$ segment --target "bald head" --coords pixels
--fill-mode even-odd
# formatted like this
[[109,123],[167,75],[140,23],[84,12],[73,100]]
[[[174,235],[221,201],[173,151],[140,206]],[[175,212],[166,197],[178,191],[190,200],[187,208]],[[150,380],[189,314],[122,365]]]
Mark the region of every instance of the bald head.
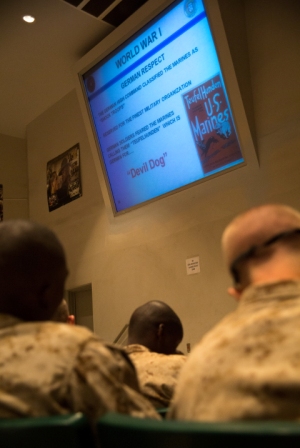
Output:
[[65,255],[61,244],[53,232],[42,225],[24,220],[15,220],[0,222],[0,312],[14,315],[24,320],[34,321],[50,319],[62,299],[65,279],[67,274]]
[[150,301],[136,309],[131,316],[129,326],[129,336],[128,340],[129,344],[140,344],[146,346],[149,350],[160,353],[168,354],[172,354],[176,352],[176,349],[183,337],[183,328],[180,320],[176,313],[166,303],[159,301]]
[[293,231],[300,229],[300,213],[296,210],[288,206],[277,204],[268,204],[253,208],[246,212],[238,216],[228,225],[223,234],[222,241],[222,247],[225,261],[227,265],[231,270],[234,275],[234,268],[241,270],[247,261],[263,255],[264,261],[269,262],[276,253],[276,249],[284,247],[292,249],[297,251],[298,247],[299,233]]

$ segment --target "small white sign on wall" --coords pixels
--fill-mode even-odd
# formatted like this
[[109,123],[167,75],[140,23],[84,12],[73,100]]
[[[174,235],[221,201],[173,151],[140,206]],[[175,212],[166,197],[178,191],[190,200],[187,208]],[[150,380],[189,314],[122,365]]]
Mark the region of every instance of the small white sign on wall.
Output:
[[200,267],[199,256],[187,259],[186,260],[186,265],[187,275],[195,274],[200,272]]

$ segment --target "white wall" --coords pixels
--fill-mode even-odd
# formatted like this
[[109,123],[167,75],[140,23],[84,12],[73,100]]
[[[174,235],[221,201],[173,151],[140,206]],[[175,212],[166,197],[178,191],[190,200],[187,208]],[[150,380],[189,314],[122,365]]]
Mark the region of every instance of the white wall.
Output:
[[27,163],[27,155],[26,140],[9,136],[0,133],[0,182],[3,186],[3,219],[10,219],[23,218],[25,219],[29,217],[28,210],[28,186]]
[[[76,95],[73,91],[29,125],[27,132],[29,179],[30,217],[48,225],[55,230],[63,242],[67,252],[70,274],[67,284],[68,290],[91,282],[93,291],[94,328],[97,334],[112,341],[129,318],[135,307],[151,299],[160,299],[170,304],[181,317],[185,328],[185,337],[181,349],[185,350],[187,341],[193,346],[206,331],[236,305],[225,293],[230,279],[223,265],[220,249],[221,231],[234,215],[252,206],[268,201],[284,202],[300,209],[300,84],[299,44],[300,34],[298,1],[245,0],[245,16],[238,0],[220,0],[242,94],[253,131],[256,136],[260,168],[252,171],[244,167],[114,219],[105,208]],[[46,199],[46,165],[48,161],[78,143],[81,149],[81,168],[83,197],[49,214]],[[196,255],[200,256],[201,274],[186,276],[185,260]],[[238,15],[242,20],[243,26],[232,27]]]

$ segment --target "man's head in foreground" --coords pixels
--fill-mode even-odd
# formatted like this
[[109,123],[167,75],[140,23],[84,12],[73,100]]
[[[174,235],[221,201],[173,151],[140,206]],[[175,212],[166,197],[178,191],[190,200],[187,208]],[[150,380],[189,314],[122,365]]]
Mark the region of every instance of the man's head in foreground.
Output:
[[64,251],[62,246],[55,234],[49,229],[39,224],[23,220],[10,220],[0,223],[0,312],[13,315],[25,321],[50,320],[62,299],[64,290],[64,284],[68,273]]
[[243,291],[247,286],[268,283],[283,280],[300,279],[300,212],[288,206],[277,204],[268,204],[253,208],[238,216],[228,225],[223,234],[222,241],[222,248],[226,264],[230,271],[234,281],[234,287],[228,289],[229,293],[238,299]]
[[143,345],[151,351],[166,354],[175,354],[177,347],[182,340],[183,336],[183,328],[180,320],[176,313],[166,304],[160,301],[150,301],[136,309],[130,318],[128,344],[138,344]]

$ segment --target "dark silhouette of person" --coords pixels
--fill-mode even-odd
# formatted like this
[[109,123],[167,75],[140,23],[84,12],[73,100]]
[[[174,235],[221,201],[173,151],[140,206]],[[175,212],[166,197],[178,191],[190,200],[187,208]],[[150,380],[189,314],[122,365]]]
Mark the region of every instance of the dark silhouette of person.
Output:
[[186,356],[178,353],[177,348],[183,337],[183,329],[182,324],[179,318],[172,308],[162,301],[150,301],[135,310],[130,319],[129,328],[128,345],[126,350],[135,366],[136,367],[142,392],[151,402],[157,408],[164,408],[169,406],[171,400],[176,386],[179,373],[186,360]]
[[63,297],[64,285],[68,272],[65,254],[62,245],[54,233],[49,229],[36,223],[20,220],[0,222],[0,373],[1,383],[0,406],[0,418],[8,418],[50,415],[83,412],[93,421],[109,410],[135,416],[159,418],[157,412],[141,394],[135,369],[125,350],[102,341],[93,333],[84,327],[51,321]]

